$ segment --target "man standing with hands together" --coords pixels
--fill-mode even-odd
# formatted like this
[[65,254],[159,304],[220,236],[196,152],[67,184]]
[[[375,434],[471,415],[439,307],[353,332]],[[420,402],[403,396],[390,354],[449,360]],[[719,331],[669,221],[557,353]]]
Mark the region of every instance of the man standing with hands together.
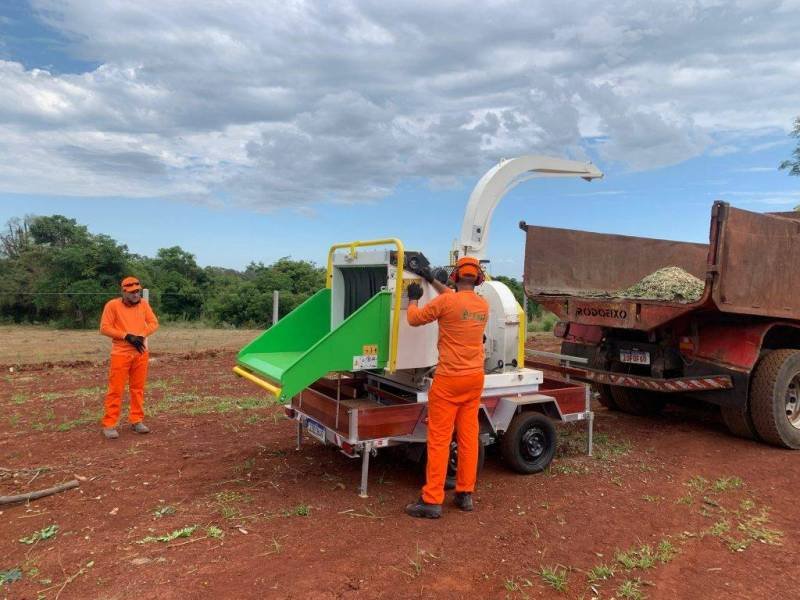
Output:
[[106,303],[101,319],[100,333],[111,338],[112,342],[108,389],[105,399],[105,412],[102,422],[102,433],[108,439],[117,439],[119,434],[116,428],[120,415],[122,397],[126,383],[129,384],[130,400],[129,421],[134,432],[142,434],[149,433],[149,428],[143,423],[144,415],[143,405],[144,397],[144,388],[147,375],[149,355],[146,338],[158,329],[158,321],[149,304],[141,298],[142,286],[136,277],[127,277],[121,281],[121,298],[115,298]]

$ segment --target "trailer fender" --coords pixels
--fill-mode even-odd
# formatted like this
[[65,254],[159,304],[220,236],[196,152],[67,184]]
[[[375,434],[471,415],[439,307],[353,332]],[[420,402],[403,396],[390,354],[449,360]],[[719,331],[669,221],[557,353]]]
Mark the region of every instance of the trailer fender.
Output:
[[493,427],[498,432],[506,432],[515,415],[526,410],[533,410],[541,413],[554,420],[561,421],[562,417],[555,398],[542,394],[532,394],[526,395],[500,398],[492,417]]

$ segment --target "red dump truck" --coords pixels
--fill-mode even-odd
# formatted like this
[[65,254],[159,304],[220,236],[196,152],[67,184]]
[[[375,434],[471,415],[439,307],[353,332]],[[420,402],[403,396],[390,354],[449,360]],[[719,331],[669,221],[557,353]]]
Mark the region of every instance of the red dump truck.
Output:
[[[800,450],[800,213],[752,213],[717,201],[712,208],[708,245],[533,226],[519,223],[526,234],[524,283],[526,295],[560,317],[553,333],[562,339],[562,354],[587,359],[586,367],[560,366],[576,378],[591,383],[601,403],[609,408],[639,415],[655,414],[670,400],[679,396],[719,404],[725,424],[733,434],[788,448]],[[677,266],[706,282],[701,299],[689,303],[614,297],[613,290],[624,290],[660,268]]]

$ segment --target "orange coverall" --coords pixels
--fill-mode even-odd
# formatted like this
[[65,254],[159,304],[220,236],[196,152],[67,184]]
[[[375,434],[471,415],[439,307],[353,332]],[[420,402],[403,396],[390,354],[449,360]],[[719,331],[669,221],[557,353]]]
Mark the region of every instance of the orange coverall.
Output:
[[428,397],[428,421],[426,483],[422,489],[422,501],[431,504],[442,504],[451,442],[455,425],[458,447],[458,461],[456,479],[456,492],[474,492],[477,475],[479,432],[478,414],[484,381],[484,356],[483,335],[489,312],[488,303],[473,291],[457,291],[447,290],[421,308],[410,304],[407,313],[408,323],[414,327],[438,320],[439,331],[438,347],[439,361]]
[[147,374],[149,354],[147,350],[140,354],[135,347],[124,340],[126,334],[130,334],[147,337],[158,329],[158,321],[148,302],[143,300],[134,305],[126,305],[120,297],[106,302],[101,319],[100,333],[111,338],[112,342],[108,389],[105,399],[105,412],[102,422],[102,428],[114,428],[119,420],[123,392],[126,382],[129,382],[130,400],[129,422],[134,424],[143,420],[144,387]]

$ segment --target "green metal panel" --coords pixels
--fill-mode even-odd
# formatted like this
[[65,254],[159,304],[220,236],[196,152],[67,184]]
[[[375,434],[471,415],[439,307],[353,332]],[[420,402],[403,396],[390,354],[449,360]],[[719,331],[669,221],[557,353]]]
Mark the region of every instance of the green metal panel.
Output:
[[286,352],[301,352],[305,351],[330,332],[331,323],[330,319],[331,309],[331,290],[326,288],[319,291],[243,348],[236,357],[240,362],[249,355],[257,353]]
[[385,368],[388,358],[389,350],[391,299],[391,292],[380,292],[363,305],[339,326],[318,342],[284,372],[282,380],[282,396],[287,400],[330,371],[349,371],[353,369],[353,357],[363,355],[365,345],[376,345],[378,349],[377,360],[377,368]]
[[390,329],[391,292],[380,292],[369,300],[332,331],[330,329],[331,289],[323,289],[309,299],[242,349],[237,356],[237,362],[251,371],[274,382],[282,388],[281,397],[287,400],[328,372],[337,371],[349,371],[353,369],[353,357],[363,355],[365,346],[377,346],[377,368],[384,368],[388,362]]

